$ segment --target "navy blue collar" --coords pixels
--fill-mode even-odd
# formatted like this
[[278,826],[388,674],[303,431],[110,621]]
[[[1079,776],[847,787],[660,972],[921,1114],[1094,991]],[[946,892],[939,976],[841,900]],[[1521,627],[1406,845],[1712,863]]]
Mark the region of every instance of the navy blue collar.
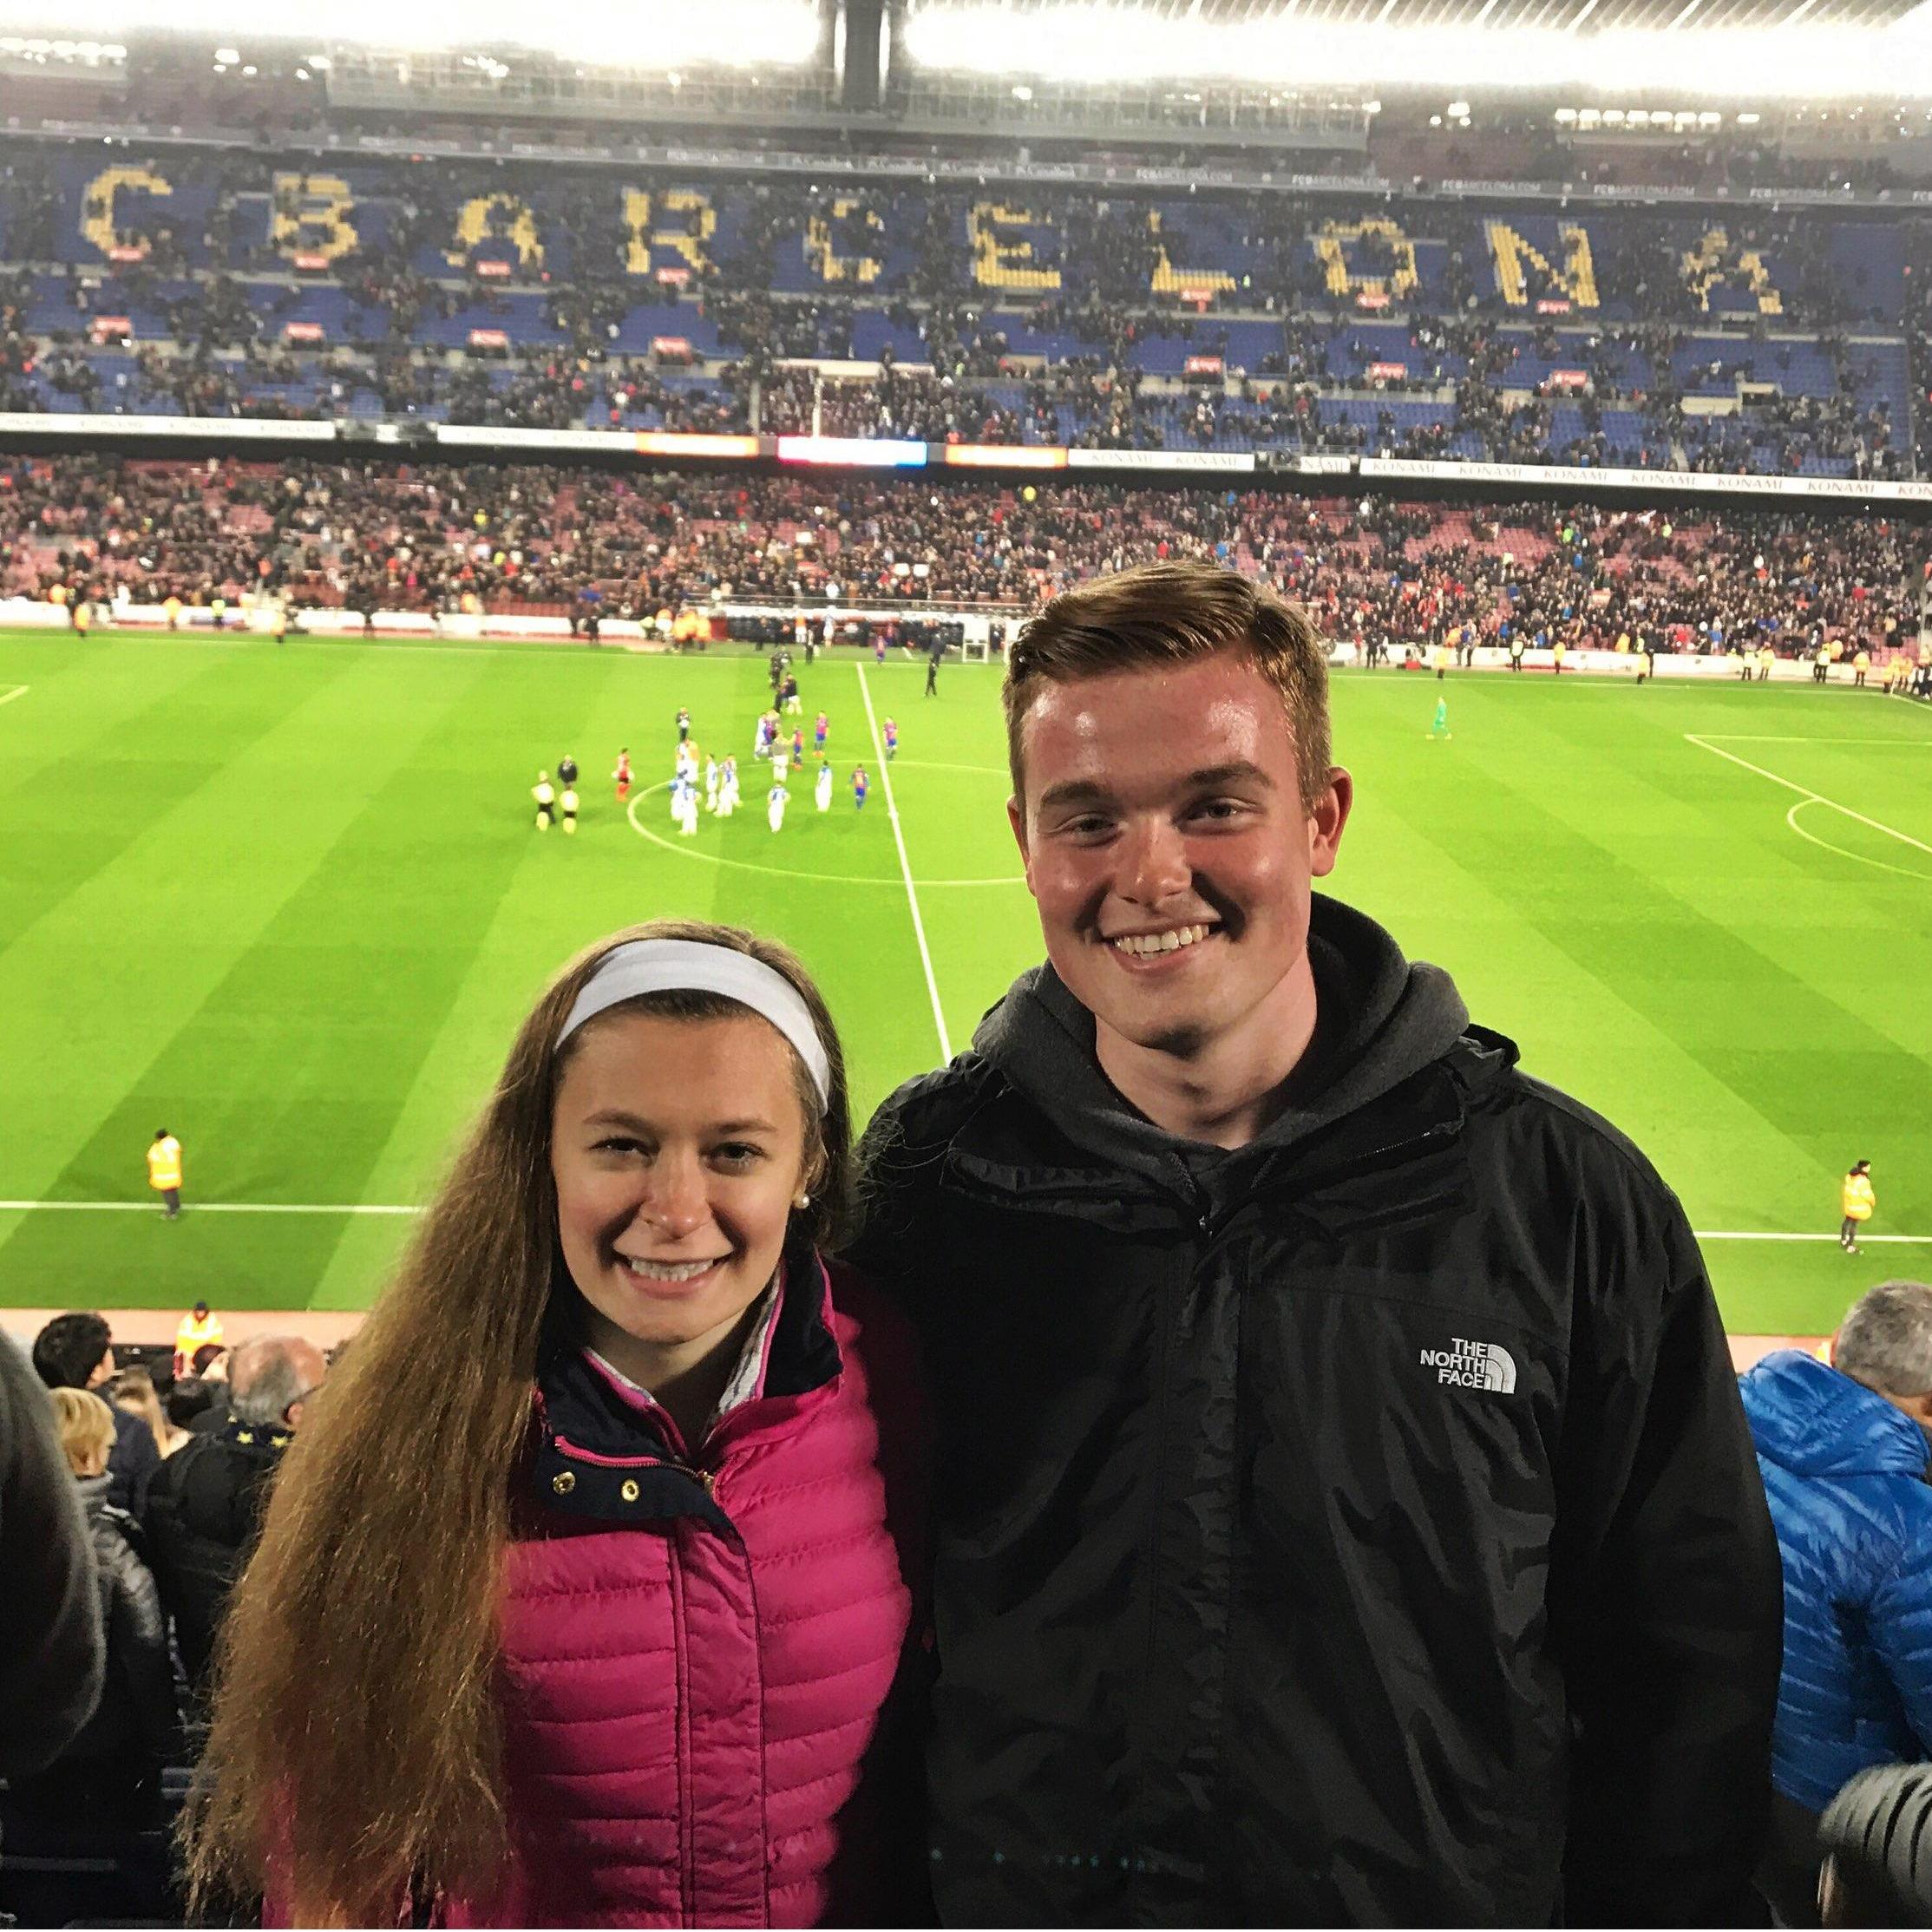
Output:
[[[529,1470],[534,1500],[546,1510],[610,1523],[632,1524],[694,1516],[730,1535],[736,1530],[711,1495],[710,1474],[679,1459],[655,1421],[657,1411],[626,1397],[586,1356],[583,1345],[560,1314],[548,1326],[540,1354],[534,1399],[536,1440]],[[827,1321],[828,1281],[823,1262],[806,1248],[785,1257],[786,1283],[773,1324],[762,1391],[754,1402],[802,1396],[824,1385],[841,1371],[841,1355]]]

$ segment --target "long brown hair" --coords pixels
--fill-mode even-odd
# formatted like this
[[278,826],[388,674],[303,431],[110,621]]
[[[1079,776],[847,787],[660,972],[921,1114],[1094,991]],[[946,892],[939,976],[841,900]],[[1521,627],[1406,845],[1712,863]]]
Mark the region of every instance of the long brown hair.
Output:
[[[556,1037],[579,993],[608,951],[637,939],[692,940],[745,952],[781,973],[804,998],[831,1062],[831,1103],[821,1118],[815,1092],[805,1086],[807,1208],[795,1212],[789,1239],[832,1247],[848,1232],[851,1199],[849,1109],[842,1053],[823,999],[790,952],[735,927],[667,920],[631,928],[591,946],[560,972],[521,1027],[487,1108],[347,1358],[311,1403],[281,1466],[258,1550],[233,1597],[219,1640],[213,1726],[183,1831],[193,1908],[273,1887],[305,1915],[347,1924],[391,1923],[409,1888],[479,1891],[500,1874],[507,1842],[497,1691],[499,1581],[510,1527],[510,1477],[526,1442],[540,1333],[561,1267],[550,1158],[554,1095],[563,1070],[592,1021],[560,1050]],[[650,994],[617,1007],[691,1016],[743,1010],[707,993]]]

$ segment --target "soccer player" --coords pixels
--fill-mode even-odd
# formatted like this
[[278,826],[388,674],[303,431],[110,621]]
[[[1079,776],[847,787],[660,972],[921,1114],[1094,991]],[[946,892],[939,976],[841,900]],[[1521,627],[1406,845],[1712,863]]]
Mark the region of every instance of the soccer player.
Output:
[[789,796],[785,785],[775,774],[775,780],[768,793],[768,822],[770,831],[775,834],[781,830]]
[[560,760],[558,770],[558,783],[567,790],[575,786],[579,775],[579,769],[573,756],[567,752]]
[[822,757],[826,750],[828,730],[828,714],[822,711],[816,715],[814,729],[815,750]]
[[698,750],[687,741],[680,741],[675,757],[675,775],[678,778],[695,782],[698,769]]
[[1446,697],[1438,698],[1435,706],[1431,725],[1427,735],[1431,740],[1438,739],[1447,740],[1450,737]]
[[868,789],[868,781],[865,768],[861,764],[855,769],[851,783],[855,799],[855,809],[862,810]]
[[180,1142],[165,1129],[158,1130],[146,1154],[149,1187],[162,1195],[167,1220],[178,1218],[180,1212],[180,1195],[183,1180],[183,1158]]
[[790,750],[791,763],[796,767],[802,770],[804,757],[803,729],[802,725],[795,729],[792,737]]
[[770,752],[770,762],[774,783],[783,786],[786,782],[789,761],[789,751],[783,740],[774,740]]
[[728,755],[721,767],[717,809],[719,817],[731,816],[739,802],[739,783],[735,755]]
[[615,783],[617,802],[621,805],[626,801],[632,785],[632,772],[626,748],[620,748],[619,756],[612,776]]
[[1849,1171],[1841,1188],[1842,1221],[1839,1237],[1841,1248],[1849,1254],[1858,1254],[1855,1234],[1872,1215],[1876,1208],[1876,1195],[1870,1177],[1870,1161],[1860,1159]]
[[885,630],[881,627],[874,630],[873,639],[875,666],[882,669],[887,658],[887,640]]
[[538,781],[531,789],[536,808],[536,828],[540,831],[548,831],[553,821],[556,794],[547,770],[540,770]]
[[567,784],[561,791],[559,802],[561,810],[563,829],[567,835],[573,835],[576,828],[580,797],[574,789]]
[[688,708],[680,707],[676,715],[676,720],[680,744],[688,740],[691,728],[691,714]]
[[720,768],[715,757],[707,756],[704,764],[705,811],[716,813],[718,808],[720,776]]
[[832,770],[821,753],[819,767],[815,783],[815,794],[817,810],[821,813],[828,812],[831,806],[834,783]]
[[886,758],[888,763],[894,759],[898,745],[898,728],[894,718],[888,716],[883,721],[883,741]]
[[680,834],[687,837],[695,835],[698,828],[698,810],[697,789],[695,781],[687,781],[682,788],[680,814]]

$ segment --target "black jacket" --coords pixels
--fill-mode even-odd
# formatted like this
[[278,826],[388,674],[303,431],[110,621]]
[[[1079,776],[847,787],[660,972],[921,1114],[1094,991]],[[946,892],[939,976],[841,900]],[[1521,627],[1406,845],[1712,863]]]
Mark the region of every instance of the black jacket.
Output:
[[75,1486],[55,1431],[46,1386],[15,1345],[0,1335],[0,1778],[13,1779],[37,1772],[70,1745],[100,1700],[104,1658],[101,1607],[91,1549]]
[[110,1450],[108,1465],[108,1500],[119,1510],[138,1519],[144,1507],[147,1488],[161,1460],[153,1431],[145,1420],[112,1404],[116,1440]]
[[1743,1913],[1763,1827],[1780,1647],[1779,1563],[1714,1301],[1679,1204],[1637,1150],[1594,1115],[1519,1072],[1510,1042],[1470,1025],[1445,975],[1409,963],[1372,921],[1318,897],[1311,946],[1323,1016],[1280,1121],[1234,1154],[1172,1139],[1127,1107],[1097,1068],[1090,1018],[1046,968],[1022,979],[955,1063],[899,1090],[867,1133],[870,1221],[853,1258],[909,1309],[922,1332],[937,1424],[933,1871],[949,1923],[1695,1922]]
[[31,1804],[83,1806],[95,1799],[117,1797],[132,1806],[148,1807],[159,1798],[159,1772],[181,1744],[167,1626],[153,1577],[138,1551],[139,1525],[109,1501],[110,1482],[106,1475],[82,1480],[76,1484],[93,1548],[95,1576],[106,1639],[104,1681],[93,1713],[63,1752],[34,1778],[16,1781],[16,1789]]
[[252,1549],[267,1503],[268,1483],[291,1436],[288,1430],[229,1420],[215,1433],[196,1436],[162,1464],[148,1489],[145,1525],[150,1557],[191,1685],[198,1694],[206,1692],[216,1635],[230,1595]]

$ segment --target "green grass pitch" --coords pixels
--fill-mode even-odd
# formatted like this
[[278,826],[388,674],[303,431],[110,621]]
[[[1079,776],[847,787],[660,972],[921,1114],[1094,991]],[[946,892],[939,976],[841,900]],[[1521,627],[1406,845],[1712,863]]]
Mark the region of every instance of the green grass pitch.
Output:
[[[0,1202],[145,1202],[143,1148],[163,1123],[186,1145],[188,1215],[11,1205],[0,1208],[0,1306],[358,1307],[370,1300],[408,1224],[400,1215],[193,1212],[204,1205],[409,1205],[424,1197],[544,976],[582,942],[658,913],[755,925],[796,946],[822,980],[845,1032],[861,1116],[940,1045],[855,663],[800,666],[808,715],[828,709],[840,784],[828,817],[799,785],[783,834],[769,834],[750,730],[767,690],[759,655],[658,659],[627,652],[0,634]],[[1388,923],[1411,953],[1451,968],[1477,1018],[1519,1039],[1527,1065],[1609,1116],[1649,1153],[1706,1233],[1831,1235],[1842,1170],[1870,1156],[1881,1203],[1873,1232],[1932,1238],[1932,1048],[1922,976],[1932,940],[1932,712],[1868,691],[1465,674],[1447,683],[1453,738],[1428,742],[1436,681],[1389,671],[1336,676],[1337,753],[1356,772],[1360,798],[1332,888]],[[996,669],[949,666],[928,700],[919,665],[866,662],[874,710],[902,727],[892,783],[946,1033],[954,1047],[1040,946],[1006,827]],[[1824,1333],[1872,1280],[1932,1268],[1932,1240],[1844,1257],[1832,1242],[1707,1242],[1728,1323],[1740,1333]],[[737,751],[745,776],[741,814],[679,840],[664,796],[681,704],[701,743]],[[532,830],[527,787],[567,749],[581,763],[585,818],[575,840]],[[606,777],[624,743],[639,771],[632,824]],[[874,782],[862,815],[847,783],[861,756]]]

